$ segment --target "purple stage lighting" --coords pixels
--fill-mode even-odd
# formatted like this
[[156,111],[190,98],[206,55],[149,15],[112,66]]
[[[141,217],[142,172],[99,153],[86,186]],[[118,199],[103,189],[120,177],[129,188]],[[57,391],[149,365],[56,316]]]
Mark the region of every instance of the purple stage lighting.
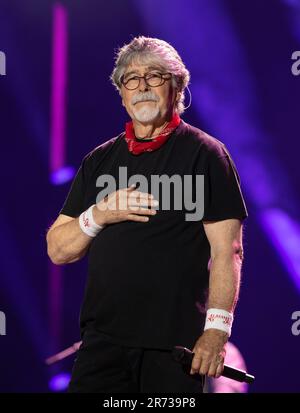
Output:
[[52,70],[51,103],[51,129],[50,152],[50,159],[49,159],[51,175],[55,173],[65,166],[65,139],[66,117],[66,100],[67,78],[67,12],[64,6],[63,6],[56,2],[53,9],[53,23],[52,46]]
[[292,219],[287,213],[280,209],[273,208],[266,210],[259,215],[263,226],[269,237],[273,245],[276,249],[286,269],[290,275],[298,291],[300,292],[300,227],[299,223]]
[[70,166],[65,166],[67,167],[63,167],[57,170],[52,172],[51,175],[50,179],[52,184],[55,185],[61,185],[69,181],[73,178],[75,174],[75,170],[74,168]]
[[53,376],[49,382],[49,389],[53,392],[61,392],[66,390],[68,386],[70,381],[70,377],[71,377],[69,373],[60,373],[54,376]]

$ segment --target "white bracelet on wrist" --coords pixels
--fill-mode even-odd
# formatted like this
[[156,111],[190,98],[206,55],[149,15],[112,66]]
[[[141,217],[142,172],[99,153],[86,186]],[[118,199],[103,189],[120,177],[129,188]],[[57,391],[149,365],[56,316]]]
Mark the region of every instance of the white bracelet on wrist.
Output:
[[86,234],[91,237],[96,237],[96,235],[105,227],[99,225],[94,221],[93,214],[92,212],[95,205],[96,204],[93,204],[85,211],[79,216],[79,224],[82,231]]
[[220,309],[211,308],[207,310],[206,321],[204,329],[204,331],[208,329],[212,329],[212,328],[221,330],[225,332],[230,336],[231,334],[231,329],[233,321],[233,314],[222,309]]

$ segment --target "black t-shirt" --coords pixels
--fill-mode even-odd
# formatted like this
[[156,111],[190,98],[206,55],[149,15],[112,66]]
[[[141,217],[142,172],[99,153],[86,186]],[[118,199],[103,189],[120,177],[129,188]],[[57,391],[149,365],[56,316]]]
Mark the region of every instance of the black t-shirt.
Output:
[[[60,213],[76,218],[91,205],[96,203],[96,196],[102,188],[96,187],[97,178],[104,174],[112,175],[119,186],[119,167],[127,167],[128,179],[134,174],[142,174],[148,179],[150,192],[151,175],[204,175],[204,217],[196,221],[185,220],[186,208],[165,210],[158,206],[156,215],[150,217],[149,222],[139,222],[127,221],[106,226],[92,241],[88,253],[88,278],[80,318],[81,334],[87,327],[92,327],[107,335],[112,342],[135,347],[170,349],[175,345],[192,347],[203,330],[205,318],[205,304],[209,279],[208,264],[210,256],[210,246],[205,233],[202,221],[218,221],[231,218],[243,219],[247,217],[247,211],[240,188],[240,179],[235,166],[224,144],[198,129],[182,121],[166,142],[157,150],[136,155],[129,152],[123,133],[96,148],[84,158],[75,178],[67,198]],[[121,185],[116,190],[128,185]]]

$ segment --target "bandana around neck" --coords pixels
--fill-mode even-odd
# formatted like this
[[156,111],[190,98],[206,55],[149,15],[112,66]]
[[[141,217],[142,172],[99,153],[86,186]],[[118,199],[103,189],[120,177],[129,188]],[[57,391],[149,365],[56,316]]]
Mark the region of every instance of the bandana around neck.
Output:
[[151,152],[157,149],[163,145],[167,141],[171,134],[178,126],[181,120],[178,114],[176,112],[171,120],[160,133],[159,135],[154,138],[150,140],[145,139],[145,141],[140,140],[136,140],[132,121],[126,123],[125,128],[125,139],[127,143],[129,151],[133,154],[137,155],[144,152]]

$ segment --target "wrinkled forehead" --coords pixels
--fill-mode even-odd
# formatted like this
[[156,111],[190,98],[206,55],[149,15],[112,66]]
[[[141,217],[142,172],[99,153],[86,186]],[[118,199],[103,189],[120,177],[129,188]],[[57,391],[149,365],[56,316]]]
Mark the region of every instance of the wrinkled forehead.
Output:
[[124,76],[128,76],[132,74],[142,75],[145,73],[156,70],[162,70],[161,66],[155,65],[147,66],[149,65],[131,65],[127,67],[125,71]]
[[142,74],[149,71],[154,70],[165,70],[165,66],[162,63],[161,59],[157,56],[154,54],[141,54],[133,57],[126,67],[125,72],[126,75],[132,72],[133,73]]

